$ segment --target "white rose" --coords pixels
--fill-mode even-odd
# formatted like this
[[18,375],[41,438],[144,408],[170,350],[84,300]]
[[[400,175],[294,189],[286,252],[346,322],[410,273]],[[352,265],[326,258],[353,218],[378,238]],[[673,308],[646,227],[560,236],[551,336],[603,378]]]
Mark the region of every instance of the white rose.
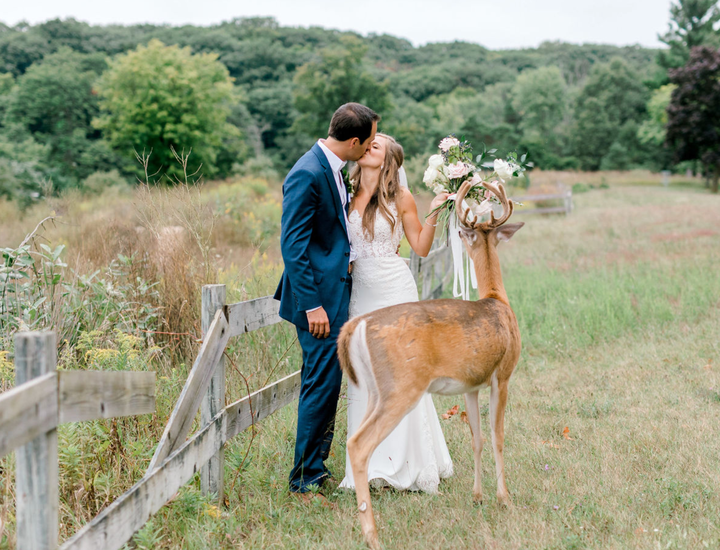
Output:
[[428,187],[432,184],[437,180],[439,174],[436,168],[428,167],[425,172],[423,177],[423,181]]
[[443,156],[439,154],[435,154],[437,155],[432,155],[428,160],[428,167],[436,170],[440,168],[444,163],[445,162]]
[[500,179],[504,182],[512,177],[515,170],[514,165],[511,164],[501,159],[495,159],[494,164],[494,170]]
[[443,185],[441,184],[437,184],[433,187],[432,191],[437,195],[446,191]]

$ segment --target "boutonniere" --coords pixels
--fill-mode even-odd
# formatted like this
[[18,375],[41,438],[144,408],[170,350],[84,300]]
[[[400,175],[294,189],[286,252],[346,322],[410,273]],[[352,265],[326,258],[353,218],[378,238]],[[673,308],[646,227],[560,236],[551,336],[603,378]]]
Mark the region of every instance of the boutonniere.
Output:
[[341,175],[348,195],[352,195],[353,193],[353,186],[346,168],[341,169]]

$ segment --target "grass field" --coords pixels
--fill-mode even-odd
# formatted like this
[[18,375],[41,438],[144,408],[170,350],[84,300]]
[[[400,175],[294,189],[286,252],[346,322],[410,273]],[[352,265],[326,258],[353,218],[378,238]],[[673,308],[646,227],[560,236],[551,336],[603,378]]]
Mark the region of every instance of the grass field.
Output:
[[[378,490],[373,495],[380,536],[388,549],[463,548],[532,549],[719,548],[720,539],[720,349],[720,199],[697,187],[615,185],[608,177],[610,187],[576,195],[573,215],[523,218],[527,224],[500,252],[506,288],[523,336],[523,353],[511,382],[506,427],[505,462],[512,504],[504,510],[496,506],[493,456],[488,443],[483,456],[484,505],[472,504],[472,460],[469,429],[457,415],[442,422],[456,474],[441,484],[441,495]],[[248,432],[235,439],[226,450],[228,505],[220,507],[200,495],[196,478],[135,537],[132,547],[148,548],[362,548],[354,494],[330,488],[328,496],[335,508],[301,504],[286,492],[294,446],[295,407],[291,405],[260,424],[252,440]],[[61,442],[77,438],[75,454],[61,456],[62,534],[68,536],[92,515],[80,511],[88,503],[87,487],[95,488],[94,507],[101,508],[141,476],[188,370],[140,351],[135,360],[147,359],[160,374],[158,415],[119,421],[118,440],[125,455],[103,466],[87,456],[113,432],[110,423],[92,422],[94,438],[79,424],[61,428]],[[289,327],[272,327],[234,341],[228,353],[254,389],[298,368],[299,352]],[[250,278],[225,266],[218,279],[229,284],[229,302],[268,293],[278,273],[271,250],[269,259],[255,258]],[[340,480],[344,470],[345,410],[342,400],[330,468]],[[228,401],[244,396],[246,387],[232,364],[228,366]],[[459,397],[434,398],[438,413],[463,402]],[[14,547],[11,505],[8,525],[0,547]],[[97,484],[87,472],[95,468],[105,481]],[[487,435],[487,405],[481,408]]]

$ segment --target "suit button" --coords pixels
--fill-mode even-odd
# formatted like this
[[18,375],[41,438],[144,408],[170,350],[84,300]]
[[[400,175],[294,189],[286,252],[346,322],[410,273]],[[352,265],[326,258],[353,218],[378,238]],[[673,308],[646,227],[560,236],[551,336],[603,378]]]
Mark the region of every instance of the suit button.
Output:
[[346,252],[345,255],[345,257],[349,257],[350,253],[348,252]]
[[346,280],[345,276],[344,278],[343,276],[341,279],[341,282],[345,282]]

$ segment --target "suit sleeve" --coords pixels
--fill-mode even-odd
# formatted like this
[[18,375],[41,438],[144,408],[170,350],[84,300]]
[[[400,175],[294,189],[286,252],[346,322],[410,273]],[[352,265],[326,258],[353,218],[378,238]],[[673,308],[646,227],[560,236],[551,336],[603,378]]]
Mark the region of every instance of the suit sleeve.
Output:
[[298,311],[305,311],[320,307],[322,305],[314,279],[309,258],[308,249],[310,243],[314,218],[318,205],[318,198],[317,179],[314,174],[306,170],[297,170],[290,173],[284,183],[283,203],[281,227],[281,249],[287,275],[297,302]]

